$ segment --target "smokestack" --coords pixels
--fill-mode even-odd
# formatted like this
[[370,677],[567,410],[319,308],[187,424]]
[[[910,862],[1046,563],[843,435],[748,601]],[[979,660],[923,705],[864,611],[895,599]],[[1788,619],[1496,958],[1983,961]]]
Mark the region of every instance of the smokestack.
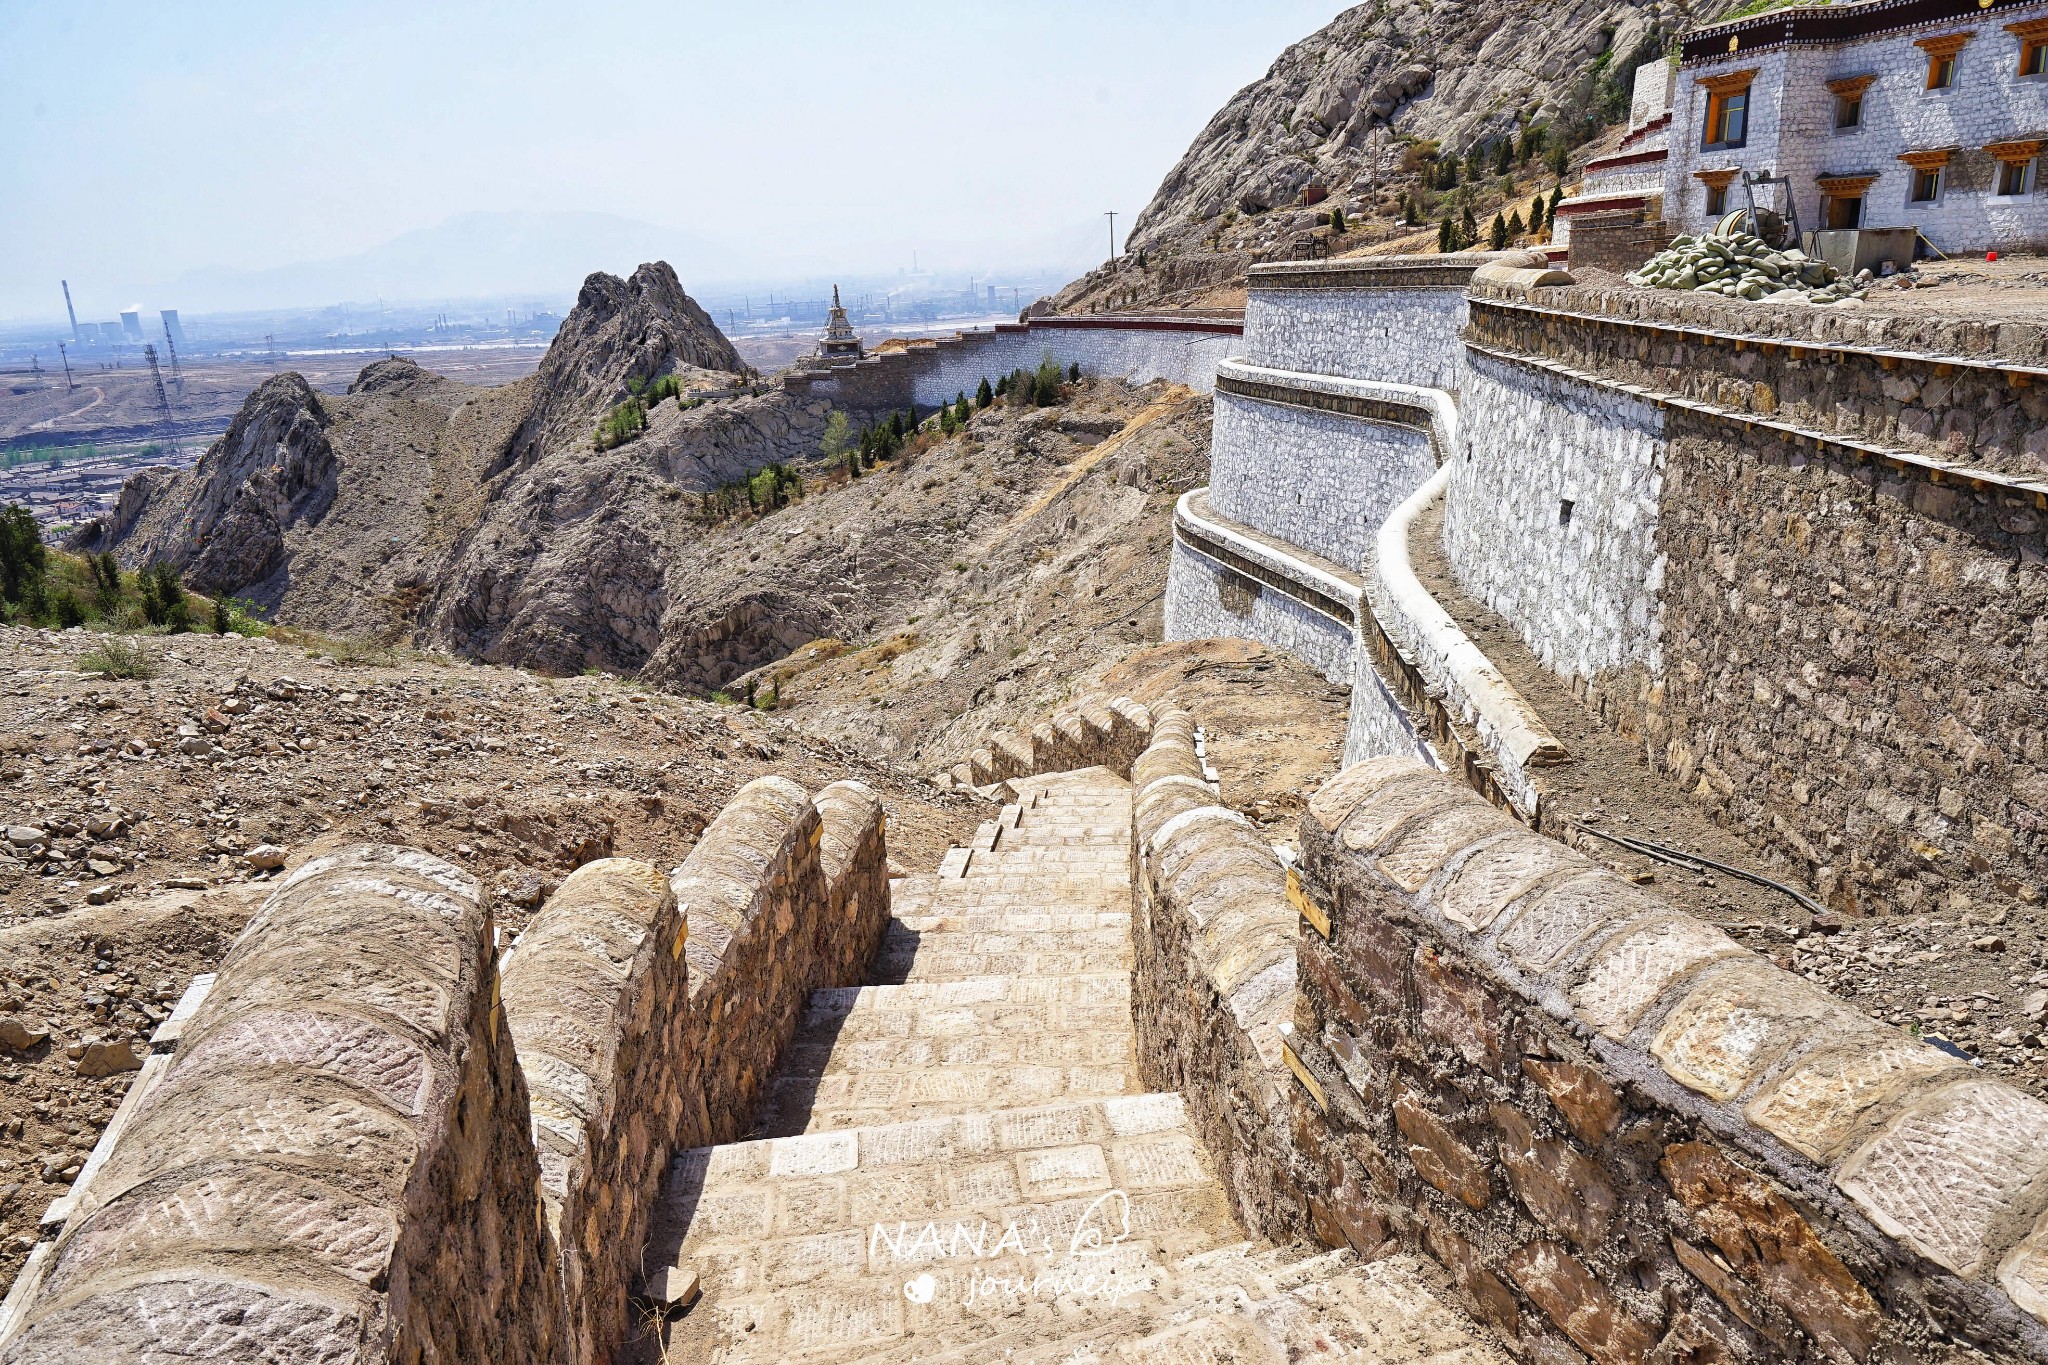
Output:
[[79,329],[68,286],[68,280],[60,281],[63,287],[72,333],[73,344],[78,344],[80,340]]

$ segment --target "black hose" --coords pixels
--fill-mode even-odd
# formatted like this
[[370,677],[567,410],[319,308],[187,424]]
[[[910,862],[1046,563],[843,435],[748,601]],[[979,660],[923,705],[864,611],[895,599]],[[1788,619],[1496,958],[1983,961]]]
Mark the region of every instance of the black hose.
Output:
[[1637,839],[1607,833],[1586,825],[1578,825],[1579,830],[1662,862],[1704,870],[1709,869],[1740,878],[1778,891],[1794,899],[1817,915],[1826,913],[1826,909],[1795,888],[1759,875],[1698,855]]

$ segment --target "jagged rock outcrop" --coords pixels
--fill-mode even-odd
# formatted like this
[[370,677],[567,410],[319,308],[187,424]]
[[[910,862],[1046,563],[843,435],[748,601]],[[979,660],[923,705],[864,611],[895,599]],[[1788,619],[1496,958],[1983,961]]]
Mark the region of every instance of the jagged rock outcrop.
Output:
[[[191,471],[150,470],[130,481],[112,512],[75,541],[78,549],[114,549],[130,567],[169,558],[198,590],[249,597],[287,623],[438,644],[466,654],[560,672],[637,669],[661,643],[671,559],[699,530],[689,519],[700,494],[766,466],[815,458],[828,411],[825,403],[745,389],[748,367],[665,262],[642,265],[627,279],[593,273],[535,376],[494,389],[467,387],[398,356],[368,365],[343,395],[320,396],[296,373],[274,376],[251,396],[229,431]],[[688,408],[673,400],[656,404],[639,439],[599,452],[593,438],[602,416],[647,381],[667,374],[716,401]]]
[[1289,208],[1313,184],[1351,215],[1375,212],[1375,194],[1414,170],[1402,164],[1417,142],[1435,142],[1457,154],[1529,122],[1582,118],[1598,103],[1598,82],[1658,53],[1669,36],[1719,15],[1731,0],[1378,0],[1349,9],[1323,28],[1285,50],[1263,77],[1242,89],[1217,112],[1166,176],[1132,228],[1125,249],[1148,254],[1149,274],[1099,269],[1055,296],[1059,310],[1195,294],[1253,260],[1288,255],[1315,221],[1315,212]]
[[625,280],[598,271],[585,279],[576,305],[563,324],[540,367],[533,408],[507,453],[513,463],[587,438],[598,414],[629,396],[628,381],[643,382],[681,370],[717,371],[739,377],[750,370],[710,317],[685,291],[668,262],[643,263]]
[[153,470],[128,484],[110,517],[87,527],[74,542],[79,548],[98,550],[126,542],[126,557],[141,565],[165,560],[180,566],[193,589],[208,593],[255,593],[283,567],[286,531],[301,520],[318,520],[334,499],[338,462],[328,433],[334,417],[301,374],[289,372],[267,379],[246,402],[227,432],[192,469],[167,477]]

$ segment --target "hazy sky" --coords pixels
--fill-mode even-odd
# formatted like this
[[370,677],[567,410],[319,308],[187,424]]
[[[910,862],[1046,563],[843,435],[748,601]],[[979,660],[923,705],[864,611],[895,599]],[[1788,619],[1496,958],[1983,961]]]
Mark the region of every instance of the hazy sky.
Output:
[[84,317],[127,305],[176,306],[166,288],[187,272],[222,266],[247,271],[352,254],[466,211],[597,210],[716,240],[726,278],[775,276],[789,259],[836,269],[890,270],[917,249],[927,262],[1050,264],[1114,207],[1122,231],[1217,106],[1344,7],[1332,0],[1042,0],[1003,4],[774,0],[719,4],[338,3],[0,3],[0,316],[62,316],[57,277],[68,276]]

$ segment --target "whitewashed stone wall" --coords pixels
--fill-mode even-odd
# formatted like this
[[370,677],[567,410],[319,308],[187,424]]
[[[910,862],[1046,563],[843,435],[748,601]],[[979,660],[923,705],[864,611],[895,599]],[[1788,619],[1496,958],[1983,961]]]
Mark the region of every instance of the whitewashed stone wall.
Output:
[[1242,354],[1252,363],[1273,368],[1431,387],[1456,392],[1462,385],[1464,348],[1459,338],[1468,318],[1463,284],[1453,288],[1253,289],[1247,300]]
[[1164,637],[1169,640],[1228,638],[1255,640],[1293,654],[1335,684],[1346,685],[1353,681],[1353,629],[1255,581],[1177,539],[1173,545],[1164,610]]
[[1430,746],[1418,736],[1413,722],[1389,690],[1373,663],[1368,649],[1356,650],[1354,676],[1348,714],[1343,762],[1346,767],[1368,758],[1393,755],[1416,757],[1439,767]]
[[1213,402],[1210,499],[1217,513],[1331,560],[1355,572],[1362,565],[1378,526],[1436,467],[1429,436],[1417,430],[1334,413],[1304,409],[1218,391]]
[[983,377],[993,380],[1018,368],[1035,368],[1048,352],[1064,367],[1079,362],[1084,375],[1118,377],[1140,385],[1160,378],[1202,392],[1211,391],[1218,362],[1242,348],[1241,336],[1219,332],[1177,332],[1131,328],[1074,327],[1034,320],[1027,332],[966,334],[960,347],[940,347],[937,366],[917,378],[916,399],[920,406],[951,402],[961,391],[971,395]]
[[[1790,178],[1802,228],[1819,226],[1818,175],[1879,174],[1865,196],[1865,226],[1916,226],[1943,251],[2016,250],[2048,245],[2048,196],[2041,193],[2038,163],[2031,192],[2018,198],[1996,196],[1995,163],[1980,150],[1991,142],[2036,137],[2048,126],[2048,77],[2019,77],[2020,44],[2006,24],[2048,16],[2048,5],[2001,5],[1984,12],[1836,44],[1741,51],[1684,67],[1677,76],[1664,216],[1685,232],[1705,230],[1705,190],[1692,172],[1716,168],[1771,169]],[[1750,125],[1744,148],[1710,151],[1701,150],[1707,99],[1698,77],[1757,67],[1751,90]],[[1901,152],[1958,147],[1939,202],[1909,203],[1912,171],[1897,159]],[[1919,38],[1968,30],[1976,34],[1958,55],[1955,85],[1948,90],[1926,90],[1927,53],[1912,44]],[[1877,78],[1864,94],[1861,128],[1836,131],[1829,80],[1873,73]],[[1740,185],[1730,189],[1730,208],[1742,203]]]
[[884,411],[914,402],[923,412],[975,391],[982,379],[996,380],[1018,368],[1035,369],[1048,353],[1064,369],[1078,362],[1084,375],[1121,378],[1140,385],[1161,379],[1205,393],[1211,391],[1218,363],[1243,347],[1237,326],[1104,326],[1093,320],[1034,319],[1028,326],[965,333],[905,352],[881,353],[849,365],[813,370],[784,380],[803,393],[859,412]]
[[1630,663],[1660,667],[1658,602],[1665,566],[1655,541],[1665,451],[1662,410],[1628,395],[1475,353],[1461,411],[1464,451],[1454,462],[1447,492],[1444,543],[1452,568],[1468,592],[1516,627],[1541,662],[1561,676],[1588,677]]

